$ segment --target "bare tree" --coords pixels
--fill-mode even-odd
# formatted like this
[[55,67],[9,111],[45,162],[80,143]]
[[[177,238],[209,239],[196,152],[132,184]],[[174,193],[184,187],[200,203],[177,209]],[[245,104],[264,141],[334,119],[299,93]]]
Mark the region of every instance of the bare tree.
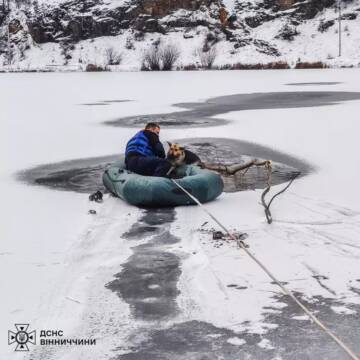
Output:
[[178,47],[173,44],[169,44],[165,46],[160,50],[160,54],[162,65],[162,70],[168,71],[171,70],[174,64],[179,57],[180,56],[180,52],[178,48]]
[[211,69],[216,58],[218,53],[216,47],[212,46],[208,51],[204,52],[202,48],[200,48],[195,51],[195,55],[198,57],[202,67],[207,69]]
[[149,70],[156,71],[160,70],[161,62],[161,54],[158,47],[153,45],[153,46],[146,51],[143,56],[142,63],[142,70]]
[[122,54],[116,51],[113,47],[110,47],[105,50],[105,54],[106,64],[109,65],[118,65],[121,63],[122,59]]
[[159,46],[159,43],[154,43],[144,54],[142,60],[142,64],[141,69],[144,70],[158,71],[161,70],[167,71],[171,70],[174,64],[179,57],[180,53],[179,49],[173,44],[168,44],[164,46]]

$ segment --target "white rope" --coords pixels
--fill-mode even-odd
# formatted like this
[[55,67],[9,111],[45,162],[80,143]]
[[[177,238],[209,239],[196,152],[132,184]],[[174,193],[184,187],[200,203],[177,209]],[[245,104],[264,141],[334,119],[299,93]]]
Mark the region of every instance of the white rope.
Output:
[[173,179],[171,179],[173,182],[175,184],[187,195],[198,205],[202,208],[202,210],[210,216],[229,236],[232,240],[236,241],[238,246],[245,251],[248,256],[257,263],[268,276],[281,288],[283,292],[291,298],[309,317],[312,320],[326,333],[348,354],[351,359],[356,360],[360,360],[358,356],[339,338],[328,328],[303,304],[298,299],[292,292],[288,289],[268,270],[266,266],[251,253],[247,248],[243,241],[238,239],[213,215],[208,211],[198,199],[191,194],[177,182]]

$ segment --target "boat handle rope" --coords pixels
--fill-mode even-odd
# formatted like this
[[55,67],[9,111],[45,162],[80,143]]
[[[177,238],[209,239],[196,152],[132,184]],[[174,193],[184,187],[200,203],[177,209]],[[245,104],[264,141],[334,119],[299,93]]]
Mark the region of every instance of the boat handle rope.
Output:
[[190,198],[212,219],[228,234],[231,239],[235,241],[240,249],[244,250],[247,255],[279,286],[284,293],[286,295],[290,297],[309,317],[312,321],[322,329],[332,340],[336,342],[338,346],[348,354],[351,359],[356,360],[360,360],[360,358],[338,337],[325,325],[295,296],[293,292],[283,285],[261,261],[254,255],[248,250],[246,245],[243,241],[236,238],[208,209],[207,210],[204,206],[196,197],[191,194],[176,181],[173,179],[169,179],[178,187]]

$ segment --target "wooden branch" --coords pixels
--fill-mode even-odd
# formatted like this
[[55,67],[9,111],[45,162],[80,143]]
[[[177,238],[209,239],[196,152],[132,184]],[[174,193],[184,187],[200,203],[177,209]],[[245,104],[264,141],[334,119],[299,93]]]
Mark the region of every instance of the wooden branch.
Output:
[[233,175],[239,171],[247,169],[251,167],[252,166],[264,166],[270,163],[269,162],[268,160],[264,161],[261,161],[261,162],[256,159],[254,159],[247,163],[243,164],[235,164],[227,166],[226,165],[216,164],[203,164],[204,168],[215,171],[227,174],[228,175]]

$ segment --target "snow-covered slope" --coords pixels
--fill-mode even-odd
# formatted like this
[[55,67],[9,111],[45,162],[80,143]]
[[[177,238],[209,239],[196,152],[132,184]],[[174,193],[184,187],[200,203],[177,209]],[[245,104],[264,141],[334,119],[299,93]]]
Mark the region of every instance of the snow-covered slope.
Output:
[[300,62],[322,62],[330,66],[357,66],[360,62],[360,24],[358,20],[360,13],[360,0],[342,0],[342,57],[338,56],[339,27],[337,20],[339,14],[335,0],[223,0],[180,1],[150,0],[54,0],[50,1],[40,0],[32,3],[10,3],[10,8],[0,8],[0,68],[30,70],[85,69],[90,63],[100,67],[110,66],[114,69],[129,70],[151,67],[144,60],[145,53],[157,49],[176,48],[176,56],[172,68],[214,67],[239,68],[245,65],[275,63],[280,67],[293,66]]

